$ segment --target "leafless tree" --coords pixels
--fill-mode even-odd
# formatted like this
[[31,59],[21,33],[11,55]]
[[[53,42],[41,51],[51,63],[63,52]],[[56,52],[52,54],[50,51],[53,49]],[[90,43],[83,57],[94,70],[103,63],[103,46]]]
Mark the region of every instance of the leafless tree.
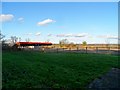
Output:
[[18,37],[14,36],[11,36],[12,45],[13,44],[14,44],[18,41]]
[[30,42],[30,38],[26,38],[25,40],[26,42]]
[[19,37],[19,43],[21,41],[21,37]]
[[67,39],[63,39],[59,41],[59,43],[60,47],[61,47],[65,46],[69,44],[69,41]]
[[6,36],[2,34],[0,30],[0,41]]

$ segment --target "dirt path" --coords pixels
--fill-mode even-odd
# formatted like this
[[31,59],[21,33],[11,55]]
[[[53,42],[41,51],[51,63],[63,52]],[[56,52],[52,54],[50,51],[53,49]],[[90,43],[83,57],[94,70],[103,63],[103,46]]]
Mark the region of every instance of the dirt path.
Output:
[[114,68],[112,68],[108,73],[99,78],[94,80],[88,87],[88,88],[92,88],[93,89],[94,87],[94,90],[100,90],[104,88],[106,88],[108,90],[114,89],[115,90],[119,88],[119,90],[120,90],[120,69]]

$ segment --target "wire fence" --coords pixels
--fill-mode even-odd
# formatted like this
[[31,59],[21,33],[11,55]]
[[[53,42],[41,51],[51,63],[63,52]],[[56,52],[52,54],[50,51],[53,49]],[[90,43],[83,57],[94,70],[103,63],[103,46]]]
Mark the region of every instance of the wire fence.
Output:
[[93,53],[106,54],[120,54],[119,49],[118,47],[78,47],[70,48],[72,47],[67,48],[53,47],[47,48],[49,47],[40,47],[36,48],[33,48],[29,49],[31,48],[25,50],[36,50],[42,52],[53,52],[57,53],[62,52],[68,52],[81,53]]

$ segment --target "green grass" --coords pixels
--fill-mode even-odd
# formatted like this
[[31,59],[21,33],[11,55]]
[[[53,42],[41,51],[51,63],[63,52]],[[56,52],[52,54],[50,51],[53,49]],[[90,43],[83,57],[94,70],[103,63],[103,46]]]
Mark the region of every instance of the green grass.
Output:
[[17,52],[3,52],[2,57],[2,72],[3,72],[2,76],[3,80],[2,79],[3,88],[50,88],[55,88],[59,87],[64,88],[80,88],[85,87],[94,79],[100,76],[105,73],[113,67],[117,67],[120,68],[120,66],[118,66],[118,56],[110,55],[87,54],[71,53],[48,53],[32,52],[24,51],[21,51]]

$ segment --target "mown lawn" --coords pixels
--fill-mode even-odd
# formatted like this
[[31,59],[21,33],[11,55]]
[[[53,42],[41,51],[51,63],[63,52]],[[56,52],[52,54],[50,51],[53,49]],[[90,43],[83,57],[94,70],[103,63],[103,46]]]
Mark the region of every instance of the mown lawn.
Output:
[[59,87],[64,88],[80,88],[85,87],[94,79],[100,76],[109,70],[113,67],[119,67],[120,69],[120,66],[118,66],[118,56],[112,55],[89,54],[69,53],[48,53],[32,52],[24,51],[21,51],[17,52],[3,52],[2,55],[2,82],[3,88],[50,88],[55,88]]

